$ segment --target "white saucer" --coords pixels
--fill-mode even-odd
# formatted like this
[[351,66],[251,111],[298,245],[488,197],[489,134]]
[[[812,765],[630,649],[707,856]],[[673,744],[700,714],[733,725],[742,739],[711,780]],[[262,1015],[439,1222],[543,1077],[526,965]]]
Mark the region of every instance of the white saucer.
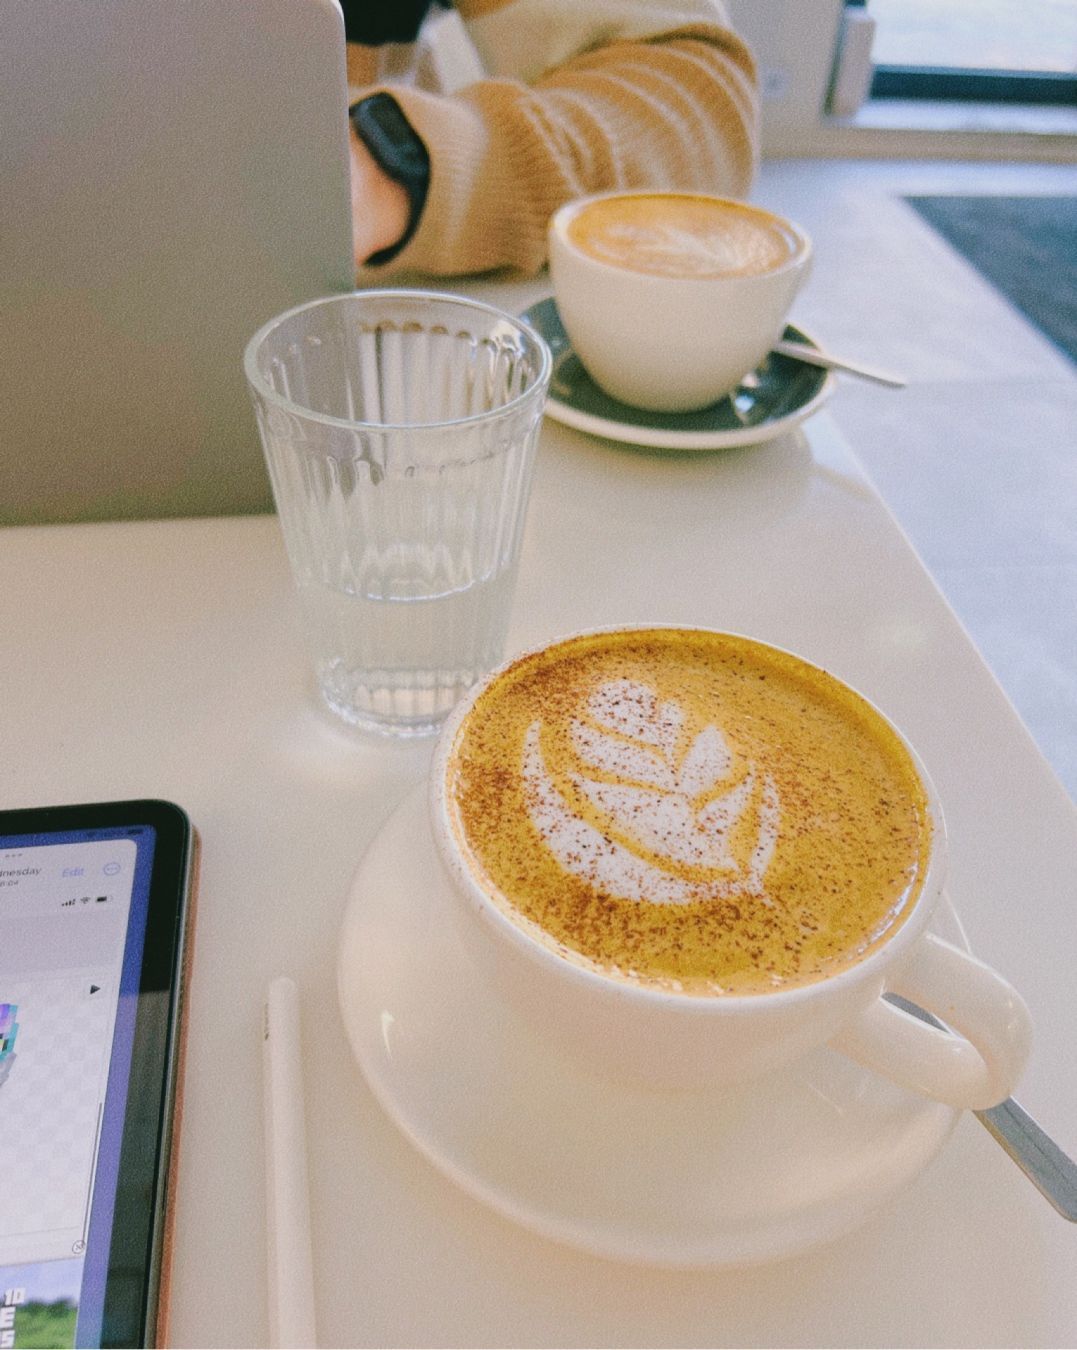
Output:
[[[591,379],[570,344],[552,297],[527,308],[521,317],[546,338],[553,356],[553,372],[545,409],[548,416],[578,430],[630,444],[673,450],[712,450],[764,443],[788,432],[816,411],[830,395],[835,383],[832,373],[774,353],[731,394],[699,412],[677,414],[650,412],[621,403],[603,392]],[[787,324],[784,338],[816,346],[812,339],[800,329]]]
[[[742,1265],[788,1255],[846,1232],[908,1184],[939,1151],[960,1113],[899,1089],[828,1049],[812,1053],[779,1081],[689,1092],[667,1092],[606,1081],[572,1063],[497,1003],[481,984],[456,930],[451,899],[428,825],[425,788],[404,801],[378,834],[356,875],[342,930],[338,975],[343,1017],[355,1056],[380,1104],[423,1155],[467,1191],[533,1231],[607,1257],[672,1266]],[[934,929],[952,941],[965,941],[947,901]]]

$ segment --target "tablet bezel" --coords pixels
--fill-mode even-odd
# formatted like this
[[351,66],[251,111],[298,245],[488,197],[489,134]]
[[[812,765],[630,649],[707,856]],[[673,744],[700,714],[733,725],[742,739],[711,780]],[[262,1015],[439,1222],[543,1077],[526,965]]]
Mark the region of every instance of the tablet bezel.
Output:
[[[101,1322],[100,1346],[141,1346],[159,1343],[164,1323],[161,1293],[167,1282],[166,1259],[171,1216],[170,1190],[175,1171],[175,1107],[182,1046],[184,975],[189,946],[197,838],[185,811],[167,800],[147,799],[0,811],[0,837],[152,827],[154,836],[130,1066],[128,1073]],[[131,1111],[131,1084],[147,1085],[155,1109],[145,1116]],[[148,1192],[154,1200],[148,1213],[143,1199]],[[165,995],[164,1016],[158,1006]],[[95,1193],[93,1211],[102,1198]],[[124,945],[131,933],[130,916]]]

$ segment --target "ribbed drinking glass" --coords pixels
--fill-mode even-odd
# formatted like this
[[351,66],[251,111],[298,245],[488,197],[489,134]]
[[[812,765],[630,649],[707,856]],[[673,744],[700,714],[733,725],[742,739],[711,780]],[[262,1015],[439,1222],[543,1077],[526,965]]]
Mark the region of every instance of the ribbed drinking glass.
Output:
[[265,325],[249,342],[244,361],[283,534],[314,655],[318,687],[328,707],[356,726],[406,737],[433,732],[466,689],[501,659],[511,606],[537,436],[551,368],[551,354],[540,336],[518,319],[476,301],[424,291],[378,290],[327,297],[286,312]]

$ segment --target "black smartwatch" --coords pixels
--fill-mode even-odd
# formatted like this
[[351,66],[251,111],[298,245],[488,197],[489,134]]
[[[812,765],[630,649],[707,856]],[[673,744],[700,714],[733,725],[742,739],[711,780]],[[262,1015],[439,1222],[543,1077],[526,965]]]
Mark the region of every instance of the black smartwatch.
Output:
[[380,168],[407,190],[410,206],[409,222],[404,234],[397,243],[372,255],[366,262],[375,265],[388,262],[405,247],[417,228],[429,187],[430,161],[426,146],[413,129],[396,100],[387,93],[379,92],[359,100],[349,108],[349,116],[356,131]]

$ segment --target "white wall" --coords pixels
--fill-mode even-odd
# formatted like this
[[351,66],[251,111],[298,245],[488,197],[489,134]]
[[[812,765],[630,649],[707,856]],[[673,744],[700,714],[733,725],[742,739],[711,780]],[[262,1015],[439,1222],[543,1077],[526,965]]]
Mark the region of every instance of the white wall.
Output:
[[867,105],[853,118],[833,118],[824,111],[842,23],[843,0],[724,0],[734,26],[754,50],[760,69],[762,97],[762,146],[764,157],[929,158],[1010,161],[1077,162],[1077,111],[1064,106],[1020,108],[1015,105],[884,101]]
[[759,66],[763,104],[763,154],[772,157],[803,152],[814,137],[822,120],[843,8],[843,0],[725,0],[735,30],[743,36],[755,54]]

